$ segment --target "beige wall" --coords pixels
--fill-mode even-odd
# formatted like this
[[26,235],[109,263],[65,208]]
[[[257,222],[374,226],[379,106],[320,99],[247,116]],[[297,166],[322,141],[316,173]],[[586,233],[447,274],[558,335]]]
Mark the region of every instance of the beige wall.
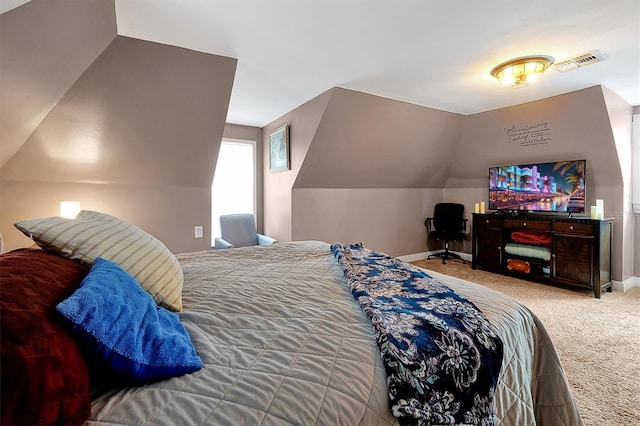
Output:
[[332,90],[330,99],[322,115],[308,153],[295,181],[294,188],[442,188],[446,180],[448,169],[442,166],[450,163],[458,141],[464,116],[350,90],[338,88]]
[[[513,107],[471,115],[465,118],[462,135],[449,171],[445,194],[449,189],[460,188],[477,189],[475,202],[488,199],[488,167],[521,163],[583,159],[587,160],[586,180],[587,206],[594,205],[597,198],[605,199],[606,215],[617,217],[614,225],[613,274],[615,280],[628,279],[628,271],[623,276],[623,232],[633,232],[624,228],[623,215],[623,184],[621,167],[616,150],[616,143],[602,87],[598,86]],[[504,130],[513,126],[519,127],[547,122],[549,141],[539,144],[528,144],[509,140]],[[631,260],[632,252],[624,255]],[[453,201],[446,196],[447,201]],[[629,106],[629,120],[631,110]]]
[[[320,95],[266,126],[263,130],[263,154],[264,180],[263,195],[264,205],[263,222],[265,234],[280,241],[292,241],[291,217],[292,205],[292,189],[296,178],[311,144],[324,110],[333,90],[333,89]],[[290,128],[290,154],[291,170],[273,173],[269,171],[269,134],[283,124],[288,124]]]
[[[634,247],[634,276],[638,279],[640,279],[640,214],[635,214],[635,218]],[[640,106],[633,106],[633,114],[636,115],[640,114]],[[633,167],[640,168],[640,164],[633,164]],[[636,184],[640,184],[640,182],[636,182]],[[640,135],[637,136],[640,137]]]
[[96,0],[80,2],[76,0],[33,0],[28,3],[0,15],[0,130],[0,168],[16,152],[61,97],[92,62],[116,36],[116,24],[114,0]]
[[635,240],[634,249],[634,274],[633,274],[636,278],[640,278],[640,214],[635,214],[635,221],[634,242]]
[[[446,170],[440,166],[450,161],[459,135],[462,116],[340,88],[335,88],[265,127],[265,144],[267,144],[269,131],[287,122],[291,128],[292,168],[290,172],[270,174],[265,166],[265,232],[282,241],[308,239],[348,242],[367,234],[378,249],[394,256],[426,251],[424,219],[433,211],[434,204],[442,199],[442,187],[446,179]],[[265,164],[269,161],[265,146]],[[433,192],[423,188],[437,188]]]
[[634,266],[636,254],[634,241],[635,227],[635,219],[632,206],[632,115],[633,108],[613,92],[603,86],[603,93],[610,121],[622,177],[621,200],[620,208],[610,212],[610,216],[616,217],[616,226],[622,225],[622,232],[614,232],[614,238],[620,239],[619,253],[621,260],[622,282],[634,276]]
[[[598,86],[563,95],[517,106],[463,117],[343,89],[333,89],[324,109],[318,108],[312,112],[321,117],[301,167],[296,164],[292,173],[299,170],[292,189],[289,180],[279,188],[271,188],[272,193],[293,191],[291,201],[291,239],[318,239],[329,241],[369,240],[379,249],[393,255],[402,255],[434,248],[424,244],[424,218],[430,215],[437,201],[463,202],[469,219],[475,202],[487,200],[487,173],[490,166],[530,162],[587,159],[587,205],[595,204],[595,198],[604,198],[607,216],[615,216],[613,259],[613,275],[615,280],[625,280],[633,275],[634,253],[631,235],[635,234],[633,221],[625,219],[624,175],[630,173],[630,165],[618,158],[618,151],[630,146],[630,130],[631,107],[607,89]],[[518,127],[546,122],[548,139],[536,144],[509,141],[504,129],[514,126]],[[273,128],[294,117],[315,122],[316,116],[302,113],[299,108],[274,124]],[[405,188],[438,188],[437,195],[417,197]],[[471,252],[470,240],[455,249]],[[289,219],[285,211],[278,219],[285,227]],[[273,221],[267,208],[264,222]],[[265,188],[265,203],[275,202],[267,196]],[[287,240],[285,232],[278,238]],[[406,210],[397,209],[396,203]]]
[[206,225],[209,230],[210,218],[204,223],[202,212],[210,210],[210,189],[177,187],[162,185],[115,184],[26,182],[2,182],[0,186],[0,217],[2,225],[2,234],[6,241],[6,250],[32,245],[31,241],[13,227],[13,223],[26,219],[55,216],[59,216],[59,204],[61,200],[81,200],[81,208],[109,213],[135,224],[162,241],[175,253],[206,249],[211,246],[194,247],[193,241],[200,241],[194,239],[194,224]]
[[[159,238],[174,252],[211,248],[210,236],[211,186],[219,144],[222,138],[226,115],[236,64],[235,60],[174,47],[118,36],[91,65],[64,95],[19,150],[0,170],[1,197],[0,230],[9,249],[30,243],[11,225],[17,220],[38,217],[45,212],[56,213],[59,201],[77,198],[83,208],[100,210],[129,220]],[[204,225],[204,239],[194,239],[194,225]]]
[[[424,225],[425,218],[432,215],[434,204],[443,201],[443,189],[394,188],[372,189],[336,189],[294,188],[293,193],[292,218],[293,235],[295,240],[318,240],[330,242],[352,243],[359,242],[374,250],[383,252],[393,256],[399,256],[439,249],[441,245],[433,242],[431,248],[426,246],[427,231]],[[458,247],[452,243],[450,248],[462,250],[462,246]]]
[[[601,198],[596,191],[600,185],[622,185],[621,174],[615,149],[615,144],[601,87],[597,86],[591,88],[516,106],[467,116],[464,121],[462,135],[448,173],[446,188],[459,188],[470,187],[483,188],[488,191],[488,167],[530,162],[587,159],[587,203],[595,204],[595,198]],[[550,140],[546,143],[529,145],[516,141],[510,142],[506,134],[505,129],[515,126],[533,125],[547,122]]]

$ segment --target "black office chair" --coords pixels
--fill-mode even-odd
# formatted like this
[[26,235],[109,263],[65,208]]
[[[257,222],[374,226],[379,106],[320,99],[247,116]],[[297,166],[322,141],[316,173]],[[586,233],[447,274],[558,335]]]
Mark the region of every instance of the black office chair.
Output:
[[449,252],[449,241],[462,241],[466,239],[466,228],[468,219],[464,219],[464,205],[456,203],[439,203],[435,205],[434,213],[434,217],[428,217],[425,221],[425,225],[428,229],[428,237],[433,239],[444,240],[445,246],[444,251],[427,256],[427,260],[433,257],[442,257],[442,264],[446,264],[446,260],[451,259],[461,260],[466,265],[466,261],[456,253]]

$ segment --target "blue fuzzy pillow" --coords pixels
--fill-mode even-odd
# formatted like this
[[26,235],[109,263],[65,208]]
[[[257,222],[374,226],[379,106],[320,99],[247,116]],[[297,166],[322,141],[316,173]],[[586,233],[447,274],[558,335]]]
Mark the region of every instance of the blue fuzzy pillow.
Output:
[[97,258],[81,285],[70,297],[56,306],[57,311],[73,324],[73,330],[98,360],[124,376],[139,381],[159,380],[192,372],[202,368],[202,362],[197,354],[187,331],[180,321],[178,314],[169,311],[157,305],[153,299],[139,284],[134,278],[115,263],[102,258]]

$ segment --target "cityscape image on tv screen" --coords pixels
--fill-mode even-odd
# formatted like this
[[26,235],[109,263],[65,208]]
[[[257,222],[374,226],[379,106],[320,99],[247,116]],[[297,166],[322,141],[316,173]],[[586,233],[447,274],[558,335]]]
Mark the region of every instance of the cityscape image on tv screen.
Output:
[[493,167],[489,169],[489,210],[514,210],[585,213],[585,176],[586,160],[575,160],[573,161],[566,161]]

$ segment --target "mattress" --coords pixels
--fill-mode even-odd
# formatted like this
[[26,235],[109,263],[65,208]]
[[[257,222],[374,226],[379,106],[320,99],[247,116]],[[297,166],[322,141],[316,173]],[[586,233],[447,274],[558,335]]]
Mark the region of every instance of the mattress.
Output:
[[[206,251],[177,255],[185,275],[182,319],[205,366],[197,372],[145,385],[110,389],[94,398],[89,425],[215,425],[223,424],[236,425],[390,425],[399,423],[390,411],[384,370],[371,326],[349,291],[341,270],[326,243],[309,241],[221,250]],[[508,296],[467,281],[428,272],[476,304],[496,327],[504,346],[504,356],[496,391],[496,410],[499,425],[580,425],[581,421],[557,354],[543,326],[529,310]]]

